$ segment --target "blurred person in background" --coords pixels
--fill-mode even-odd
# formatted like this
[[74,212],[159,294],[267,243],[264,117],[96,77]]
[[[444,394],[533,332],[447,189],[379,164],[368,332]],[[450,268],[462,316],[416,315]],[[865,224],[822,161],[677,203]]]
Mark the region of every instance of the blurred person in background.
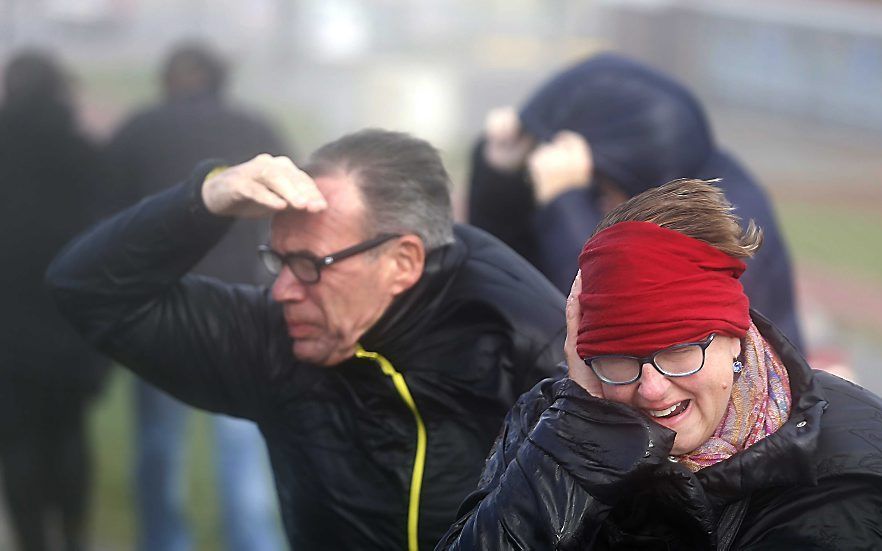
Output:
[[716,145],[703,109],[691,92],[668,76],[620,55],[607,53],[594,56],[559,73],[538,89],[518,114],[513,108],[499,108],[488,114],[484,135],[473,151],[470,181],[469,222],[493,233],[537,266],[563,293],[568,290],[577,268],[574,261],[584,241],[605,213],[632,196],[676,178],[720,179],[719,185],[743,219],[754,219],[765,230],[765,247],[753,258],[742,282],[754,308],[770,318],[800,349],[803,341],[798,324],[789,256],[766,193],[738,161]]
[[0,203],[0,280],[3,340],[0,349],[0,468],[13,531],[22,551],[53,549],[84,550],[91,483],[91,460],[87,434],[87,409],[101,388],[110,363],[95,353],[58,314],[41,281],[50,261],[70,237],[96,221],[106,205],[107,180],[97,149],[78,129],[72,99],[70,77],[50,53],[30,49],[11,57],[3,76],[4,97],[0,112],[0,183],[3,187],[3,199]]
[[560,381],[544,381],[522,397],[509,414],[476,491],[461,506],[461,517],[439,544],[437,549],[690,549],[882,549],[882,398],[826,372],[815,371],[773,323],[752,309],[739,280],[747,259],[762,243],[763,232],[751,221],[744,230],[720,190],[704,181],[682,180],[644,191],[604,216],[579,257],[580,275],[573,284],[567,307],[567,360],[570,376]]
[[[257,421],[269,449],[286,530],[292,549],[430,549],[454,519],[459,502],[473,489],[504,417],[519,395],[544,378],[563,375],[564,297],[533,267],[485,231],[453,224],[449,177],[436,149],[425,141],[397,132],[364,129],[318,148],[301,171],[288,158],[263,155],[227,169],[215,162],[201,163],[186,182],[133,206],[79,237],[55,260],[47,277],[62,308],[89,340],[147,380],[192,405]],[[226,231],[232,221],[241,217],[272,218],[270,245],[260,248],[267,269],[277,277],[271,288],[231,284],[186,273]]]
[[[208,46],[189,41],[174,48],[165,61],[161,76],[163,101],[136,114],[121,125],[106,148],[115,181],[133,199],[156,193],[184,175],[200,160],[220,157],[236,164],[263,152],[283,154],[288,150],[268,123],[258,116],[229,103],[224,96],[227,85],[227,68],[221,57]],[[140,529],[139,548],[145,551],[183,551],[193,547],[186,523],[186,431],[190,408],[139,378],[136,382],[136,492]],[[220,415],[212,417],[215,447],[213,455],[226,546],[229,551],[267,551],[281,549],[283,545],[264,446],[256,426],[250,421]],[[237,222],[214,249],[194,268],[195,272],[235,283],[254,283],[264,280],[254,248],[266,236],[266,222],[247,220]]]

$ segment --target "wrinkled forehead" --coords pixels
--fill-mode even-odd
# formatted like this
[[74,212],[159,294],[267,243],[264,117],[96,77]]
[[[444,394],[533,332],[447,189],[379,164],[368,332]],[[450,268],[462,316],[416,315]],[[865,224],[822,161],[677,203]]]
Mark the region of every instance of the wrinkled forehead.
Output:
[[339,244],[345,247],[364,238],[366,221],[365,206],[358,188],[347,177],[319,177],[314,181],[327,201],[328,208],[316,214],[290,208],[273,215],[270,226],[270,239],[275,249],[284,250],[310,249],[318,245],[320,249],[333,248]]

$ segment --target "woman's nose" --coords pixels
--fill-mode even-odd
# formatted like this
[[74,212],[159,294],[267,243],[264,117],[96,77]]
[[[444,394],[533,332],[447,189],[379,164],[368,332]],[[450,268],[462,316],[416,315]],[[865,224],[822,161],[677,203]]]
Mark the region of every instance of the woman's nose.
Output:
[[671,384],[668,378],[662,374],[650,363],[647,363],[642,366],[642,373],[638,383],[638,393],[644,398],[650,401],[658,400],[664,397]]

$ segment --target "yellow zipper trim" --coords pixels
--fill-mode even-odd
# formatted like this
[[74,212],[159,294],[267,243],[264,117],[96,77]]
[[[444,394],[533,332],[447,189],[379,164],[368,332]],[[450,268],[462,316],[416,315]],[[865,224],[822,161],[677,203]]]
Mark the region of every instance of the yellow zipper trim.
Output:
[[391,378],[396,390],[413,414],[417,427],[417,443],[410,489],[408,516],[408,551],[418,551],[418,527],[419,505],[426,455],[427,436],[425,426],[403,376],[395,370],[391,363],[383,356],[375,352],[368,352],[358,344],[355,356],[361,358],[369,359],[378,363],[383,373]]

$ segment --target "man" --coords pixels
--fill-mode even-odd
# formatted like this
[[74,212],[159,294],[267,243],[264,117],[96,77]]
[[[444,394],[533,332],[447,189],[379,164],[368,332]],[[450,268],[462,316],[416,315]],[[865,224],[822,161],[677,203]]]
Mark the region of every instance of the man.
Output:
[[[135,114],[121,125],[107,147],[107,155],[116,173],[117,182],[129,196],[140,198],[166,188],[199,161],[208,158],[224,158],[231,162],[242,162],[262,152],[281,154],[287,149],[266,121],[226,100],[228,68],[217,53],[200,43],[185,43],[173,48],[161,70],[162,101]],[[135,382],[136,426],[136,498],[138,503],[139,547],[142,551],[186,551],[193,548],[185,513],[187,481],[186,455],[188,407],[148,383],[139,380]],[[211,417],[214,440],[214,461],[225,548],[229,551],[277,551],[283,546],[265,453],[260,446],[261,437],[253,423],[220,415]],[[214,249],[195,267],[196,272],[236,283],[256,283],[262,270],[252,250],[266,234],[265,221],[245,220],[237,222]]]
[[752,219],[765,231],[765,247],[751,260],[743,282],[754,307],[772,320],[797,346],[803,345],[798,322],[789,255],[770,202],[761,186],[740,162],[717,144],[701,104],[691,91],[668,76],[638,62],[616,54],[606,53],[590,57],[553,76],[533,93],[518,114],[512,109],[495,109],[488,117],[484,136],[473,151],[471,176],[469,222],[494,234],[533,263],[564,293],[569,289],[577,268],[575,261],[584,242],[604,214],[628,198],[677,178],[721,179],[719,184],[745,224]]
[[[367,130],[344,137],[317,150],[302,172],[286,158],[263,155],[224,170],[215,163],[202,164],[187,182],[140,203],[79,238],[56,260],[47,277],[61,308],[90,340],[151,382],[195,406],[256,420],[268,444],[289,543],[296,549],[412,549],[432,547],[453,520],[459,501],[473,488],[505,414],[520,394],[540,379],[558,374],[564,334],[563,297],[533,268],[497,240],[472,227],[453,227],[447,174],[434,147],[402,133]],[[271,289],[227,285],[202,277],[182,275],[219,239],[232,217],[272,217],[272,242],[261,251],[268,268],[279,274]]]

